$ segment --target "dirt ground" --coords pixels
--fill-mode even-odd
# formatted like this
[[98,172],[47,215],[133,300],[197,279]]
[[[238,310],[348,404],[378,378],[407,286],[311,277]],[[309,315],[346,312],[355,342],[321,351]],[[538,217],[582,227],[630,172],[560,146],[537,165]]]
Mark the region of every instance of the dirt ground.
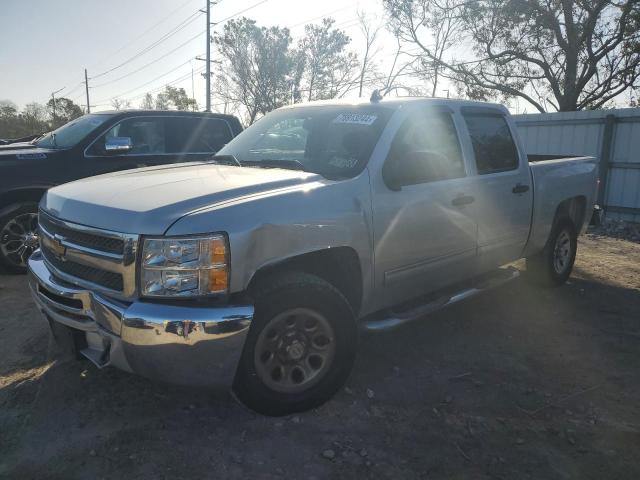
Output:
[[362,337],[357,365],[347,385],[333,400],[313,412],[273,419],[253,414],[234,402],[228,395],[167,386],[111,369],[101,371],[86,362],[58,360],[46,326],[31,303],[24,278],[0,275],[0,478],[277,478],[569,479],[640,479],[640,244],[590,235],[581,238],[574,274],[568,285],[551,291],[533,287],[522,279],[392,332]]

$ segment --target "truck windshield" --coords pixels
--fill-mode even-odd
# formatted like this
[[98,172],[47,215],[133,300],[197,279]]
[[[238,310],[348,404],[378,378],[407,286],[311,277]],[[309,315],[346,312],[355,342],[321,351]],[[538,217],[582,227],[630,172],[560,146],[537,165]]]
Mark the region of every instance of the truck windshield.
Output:
[[270,113],[243,132],[220,151],[218,155],[232,155],[244,166],[251,166],[303,170],[321,174],[329,178],[347,178],[357,175],[365,166],[393,110],[377,105],[355,106],[316,106],[285,109]]
[[47,148],[68,148],[72,147],[82,140],[86,136],[101,125],[113,115],[106,114],[88,114],[69,122],[55,130],[46,134],[42,137],[34,142],[35,146]]

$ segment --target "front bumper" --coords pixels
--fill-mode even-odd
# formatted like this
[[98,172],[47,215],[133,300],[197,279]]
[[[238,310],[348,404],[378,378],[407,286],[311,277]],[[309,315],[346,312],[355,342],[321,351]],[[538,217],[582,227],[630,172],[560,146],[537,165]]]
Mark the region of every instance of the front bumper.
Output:
[[47,268],[38,250],[29,258],[29,281],[33,298],[55,333],[66,327],[80,339],[79,352],[101,367],[112,366],[151,378],[178,384],[206,386],[228,386],[232,384],[254,311],[252,306],[203,307],[190,305],[164,304],[139,301],[130,304],[110,299],[95,292],[77,287],[57,278]]

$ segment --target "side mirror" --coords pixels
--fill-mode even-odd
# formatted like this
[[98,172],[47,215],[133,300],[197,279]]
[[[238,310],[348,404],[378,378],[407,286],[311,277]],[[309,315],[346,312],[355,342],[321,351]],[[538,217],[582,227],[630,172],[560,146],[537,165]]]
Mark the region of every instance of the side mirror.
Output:
[[447,158],[438,152],[428,151],[414,151],[397,156],[386,163],[383,169],[383,176],[386,186],[392,190],[396,191],[400,190],[402,186],[418,184],[436,180],[445,177],[443,169],[447,164]]
[[105,151],[109,153],[117,153],[129,151],[133,148],[133,144],[130,137],[108,137],[105,142]]

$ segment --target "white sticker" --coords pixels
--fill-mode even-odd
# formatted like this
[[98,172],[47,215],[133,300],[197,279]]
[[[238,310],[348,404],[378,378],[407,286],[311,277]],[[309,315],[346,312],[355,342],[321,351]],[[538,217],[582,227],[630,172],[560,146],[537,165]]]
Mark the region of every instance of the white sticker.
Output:
[[342,124],[349,124],[372,125],[378,117],[375,115],[352,113],[342,113],[337,116],[333,121],[333,123]]

